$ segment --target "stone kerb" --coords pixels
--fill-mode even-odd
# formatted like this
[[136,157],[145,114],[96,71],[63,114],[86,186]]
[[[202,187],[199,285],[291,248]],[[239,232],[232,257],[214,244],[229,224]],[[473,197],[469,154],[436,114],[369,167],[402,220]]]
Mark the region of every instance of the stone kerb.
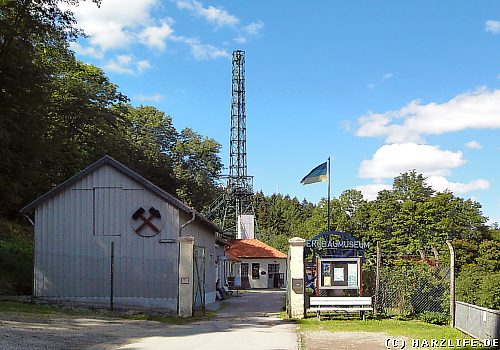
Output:
[[289,240],[290,247],[289,248],[289,275],[287,279],[288,283],[287,290],[287,296],[288,316],[292,318],[300,319],[304,318],[304,251],[305,239],[298,237],[294,237]]

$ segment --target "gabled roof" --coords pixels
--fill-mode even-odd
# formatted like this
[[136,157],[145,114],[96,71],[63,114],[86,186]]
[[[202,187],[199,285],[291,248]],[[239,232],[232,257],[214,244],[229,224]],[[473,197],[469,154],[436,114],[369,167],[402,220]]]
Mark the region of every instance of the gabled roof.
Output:
[[231,241],[231,247],[226,251],[226,255],[234,257],[239,259],[244,258],[287,258],[287,255],[268,245],[256,239],[237,239]]
[[74,184],[78,181],[94,171],[104,165],[109,165],[156,194],[170,204],[175,207],[189,214],[195,213],[196,217],[216,231],[223,232],[220,228],[212,222],[173,196],[119,162],[111,157],[106,155],[80,172],[73,176],[27,205],[20,210],[22,213],[26,214],[32,211],[46,200],[61,192]]

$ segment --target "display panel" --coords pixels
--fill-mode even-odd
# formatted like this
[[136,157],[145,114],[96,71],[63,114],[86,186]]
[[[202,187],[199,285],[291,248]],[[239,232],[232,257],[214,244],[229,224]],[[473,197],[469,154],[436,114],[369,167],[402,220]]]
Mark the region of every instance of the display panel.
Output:
[[324,259],[319,259],[318,263],[320,276],[319,277],[319,289],[359,289],[360,285],[361,263],[361,258],[326,258]]

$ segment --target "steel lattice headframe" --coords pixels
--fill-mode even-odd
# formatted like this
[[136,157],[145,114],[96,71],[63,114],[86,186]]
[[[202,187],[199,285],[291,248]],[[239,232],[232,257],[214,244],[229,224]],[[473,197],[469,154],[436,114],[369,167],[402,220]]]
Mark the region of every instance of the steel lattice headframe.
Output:
[[237,50],[232,53],[232,84],[231,107],[230,150],[230,161],[229,174],[225,191],[209,208],[209,217],[214,218],[221,227],[226,235],[231,236],[236,236],[238,217],[243,214],[254,215],[253,204],[253,181],[252,177],[247,175],[246,129],[245,96],[245,51]]

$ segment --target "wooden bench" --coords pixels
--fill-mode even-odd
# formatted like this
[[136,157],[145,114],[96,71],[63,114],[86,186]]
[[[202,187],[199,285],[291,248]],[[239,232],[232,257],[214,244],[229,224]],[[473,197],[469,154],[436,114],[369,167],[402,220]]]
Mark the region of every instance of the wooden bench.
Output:
[[373,311],[372,302],[372,297],[310,297],[310,307],[306,310],[309,312],[316,312],[318,319],[321,319],[321,312],[337,312],[341,311],[346,312],[360,312],[360,316],[365,319],[364,311]]

